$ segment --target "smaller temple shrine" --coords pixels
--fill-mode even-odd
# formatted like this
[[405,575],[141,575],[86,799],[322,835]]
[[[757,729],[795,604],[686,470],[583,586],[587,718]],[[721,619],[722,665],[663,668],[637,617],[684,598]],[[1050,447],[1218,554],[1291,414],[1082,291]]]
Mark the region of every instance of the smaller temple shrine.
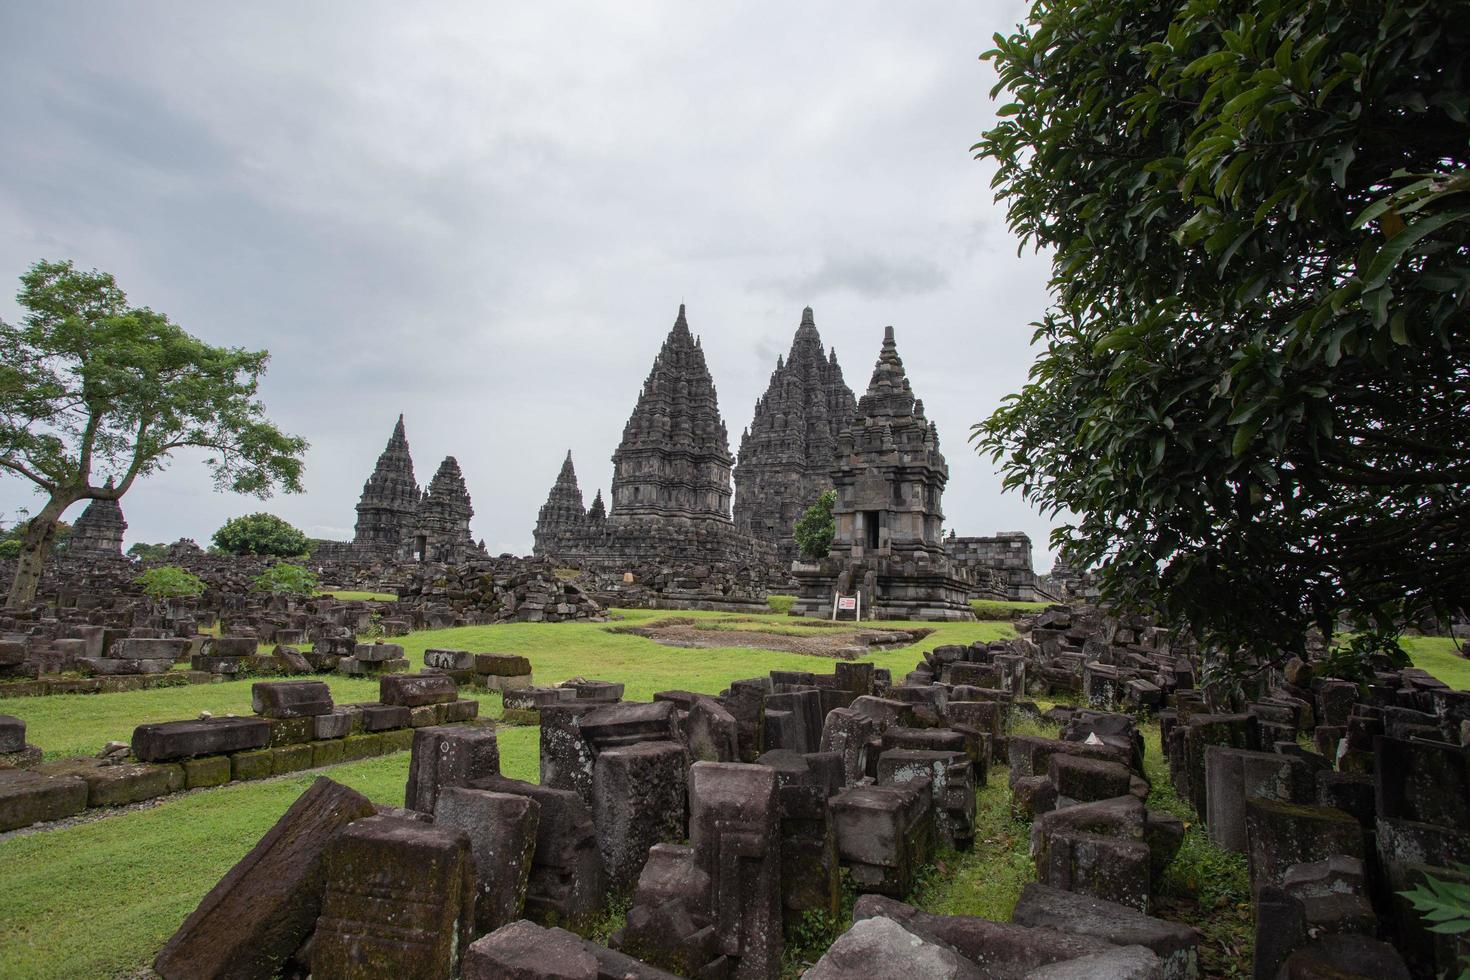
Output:
[[326,560],[425,561],[457,565],[472,557],[483,557],[483,549],[473,541],[469,527],[474,511],[460,466],[453,455],[445,458],[425,491],[418,486],[401,413],[388,441],[365,485],[358,504],[354,539],[350,542],[325,542],[317,546],[316,557]]
[[[67,555],[78,557],[118,557],[123,555],[123,540],[127,525],[118,500],[98,498],[91,501],[73,526],[66,548]],[[113,481],[109,478],[105,486],[107,490],[113,489]]]
[[831,616],[836,596],[860,596],[863,618],[925,620],[962,620],[974,618],[967,600],[972,587],[948,555],[942,536],[941,497],[948,478],[948,466],[940,451],[938,433],[911,388],[890,327],[886,328],[882,348],[865,395],[858,402],[855,422],[838,436],[831,482],[836,492],[834,538],[827,557],[814,564],[797,563],[792,569],[801,589],[792,613],[812,617]]

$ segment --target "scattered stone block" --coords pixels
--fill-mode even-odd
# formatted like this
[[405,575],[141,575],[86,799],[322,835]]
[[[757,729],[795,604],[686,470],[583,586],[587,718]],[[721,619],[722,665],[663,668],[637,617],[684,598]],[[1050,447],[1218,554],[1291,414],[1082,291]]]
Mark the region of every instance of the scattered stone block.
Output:
[[326,683],[319,681],[277,681],[273,682],[258,682],[252,685],[252,710],[263,717],[278,719],[290,719],[331,714],[334,706],[330,690]]
[[399,705],[411,708],[454,701],[458,698],[458,690],[453,678],[442,674],[390,674],[380,678],[380,701],[386,705]]
[[231,780],[231,763],[228,756],[219,755],[184,760],[181,764],[184,774],[184,789],[206,788],[224,785]]
[[1151,951],[1141,946],[1124,946],[1076,959],[1060,962],[1036,969],[1027,974],[1026,980],[1160,980],[1163,975],[1159,958]]
[[242,781],[266,778],[272,775],[273,759],[271,749],[261,749],[234,753],[230,756],[233,780]]
[[477,779],[500,775],[498,743],[493,729],[462,726],[444,726],[417,729],[412,736],[412,756],[405,796],[405,808],[433,814],[439,792],[446,786],[463,786]]
[[575,792],[547,787],[498,776],[475,779],[470,788],[527,797],[535,801],[540,809],[532,867],[528,882],[525,909],[526,917],[542,923],[564,923],[576,928],[588,927],[602,911],[605,892],[603,867],[596,829],[588,806]]
[[73,775],[46,775],[20,769],[0,770],[0,833],[15,830],[40,822],[58,820],[73,816],[85,809],[88,801],[88,785],[80,778]]
[[154,969],[166,980],[193,980],[200,977],[250,978],[276,975],[311,933],[319,912],[324,881],[323,855],[337,833],[351,822],[374,814],[372,804],[359,794],[321,776],[302,794],[246,856],[210,891],[155,958]]
[[603,750],[596,758],[593,782],[593,813],[609,891],[615,894],[629,891],[636,882],[651,846],[662,842],[677,843],[685,838],[686,761],[683,746],[675,742],[641,742]]
[[1033,969],[1116,948],[1109,943],[1094,937],[989,920],[974,916],[948,916],[926,913],[900,902],[877,895],[862,895],[855,903],[853,915],[855,921],[877,917],[888,918],[919,934],[931,937],[951,947],[986,971],[988,976],[1001,980],[1020,980]]
[[133,756],[144,762],[165,762],[199,756],[214,755],[264,747],[270,743],[271,728],[263,719],[222,717],[197,720],[140,725],[134,731],[131,745]]
[[813,967],[802,975],[805,980],[867,980],[874,977],[911,978],[934,978],[938,980],[984,980],[991,975],[947,946],[911,931],[891,919],[878,916],[857,921],[833,943]]
[[547,929],[525,919],[506,925],[474,942],[467,950],[464,959],[463,980],[600,980],[599,961],[586,950],[578,937],[559,929]]
[[1358,822],[1348,814],[1328,808],[1249,798],[1246,802],[1247,852],[1253,889],[1257,890],[1264,885],[1280,886],[1289,866],[1324,860],[1339,855],[1363,860],[1365,849],[1363,831]]
[[435,824],[457,828],[467,834],[474,862],[476,889],[475,917],[472,937],[485,935],[521,918],[532,864],[540,813],[539,804],[529,797],[458,787],[445,787],[438,794],[434,814]]
[[1198,948],[1201,934],[1192,927],[1146,915],[1129,906],[1037,883],[1030,883],[1025,886],[1012,914],[1012,921],[1020,925],[1046,928],[1075,935],[1090,936],[1120,946],[1141,946],[1153,951],[1160,963],[1163,980],[1191,980],[1198,976]]
[[457,971],[458,952],[467,947],[475,899],[475,879],[468,838],[455,828],[375,815],[353,822],[332,841],[325,858],[326,887],[310,953],[311,973],[314,980],[343,980],[374,976],[411,980],[449,977]]

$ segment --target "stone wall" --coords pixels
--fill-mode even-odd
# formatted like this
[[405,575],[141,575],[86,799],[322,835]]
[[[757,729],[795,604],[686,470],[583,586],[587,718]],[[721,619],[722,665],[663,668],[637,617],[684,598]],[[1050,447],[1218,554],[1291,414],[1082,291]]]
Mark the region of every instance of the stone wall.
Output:
[[[958,537],[952,534],[945,541],[945,546],[954,564],[971,571],[977,586],[976,598],[995,598],[1016,601],[1056,601],[1063,597],[1047,587],[1036,574],[1033,567],[1032,544],[1029,536],[1022,532],[1000,532],[991,537]],[[990,594],[982,594],[978,589],[988,589]]]

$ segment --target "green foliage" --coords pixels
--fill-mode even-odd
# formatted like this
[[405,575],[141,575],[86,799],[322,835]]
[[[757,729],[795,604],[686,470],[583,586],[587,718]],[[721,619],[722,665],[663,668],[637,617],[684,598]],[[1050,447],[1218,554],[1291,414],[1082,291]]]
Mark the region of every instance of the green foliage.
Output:
[[22,545],[21,541],[17,538],[6,538],[0,541],[0,559],[12,559],[20,555]]
[[141,542],[137,542],[129,547],[126,554],[130,557],[141,562],[146,562],[163,560],[167,556],[169,545],[165,543],[150,544]]
[[[1470,864],[1452,863],[1452,870],[1465,880],[1459,881],[1448,881],[1426,874],[1419,885],[1413,889],[1397,893],[1409,901],[1415,910],[1421,913],[1428,932],[1461,937],[1470,933],[1470,882]],[[1461,956],[1461,980],[1470,977],[1470,955]]]
[[819,560],[827,556],[835,531],[835,524],[832,511],[836,501],[835,491],[825,491],[804,513],[794,526],[793,531],[795,542],[803,557],[814,560]]
[[146,570],[136,577],[135,582],[141,586],[145,595],[156,600],[172,598],[196,597],[204,593],[206,585],[199,577],[178,566],[157,566]]
[[295,557],[305,555],[309,546],[306,535],[284,520],[269,513],[259,512],[230,519],[212,535],[213,544],[224,553],[238,555],[263,555],[281,557]]
[[1470,86],[1464,52],[1470,39],[1467,3],[1327,4],[1296,0],[1245,0],[1225,5],[1199,0],[1066,0],[1035,4],[1028,23],[989,52],[1008,103],[974,149],[999,167],[993,182],[1021,241],[1053,252],[1052,307],[1034,328],[1040,351],[1027,385],[973,432],[980,449],[1002,462],[1006,484],[1049,512],[1081,515],[1052,538],[1073,565],[1098,568],[1105,593],[1115,601],[1149,604],[1223,648],[1301,655],[1309,626],[1328,634],[1339,611],[1360,624],[1386,625],[1402,613],[1446,615],[1469,589],[1470,375],[1470,262]]
[[772,611],[784,615],[789,614],[794,605],[796,596],[790,595],[768,594],[767,604]]
[[290,595],[307,597],[315,595],[320,584],[317,575],[303,566],[287,563],[276,563],[251,580],[251,591],[267,593],[274,595]]
[[26,314],[20,326],[0,322],[0,468],[28,480],[49,499],[27,528],[23,556],[7,604],[21,606],[33,597],[42,555],[64,510],[79,499],[120,499],[138,479],[165,467],[177,449],[203,449],[217,488],[267,497],[274,487],[300,492],[305,440],[285,434],[269,421],[256,394],[269,357],[267,352],[209,346],[150,308],[132,306],[109,273],[78,271],[70,262],[37,261],[22,277],[17,301]]
[[844,868],[839,871],[838,911],[834,914],[826,911],[810,910],[804,911],[796,923],[785,928],[780,974],[783,978],[800,976],[820,959],[835,940],[852,925],[853,907],[857,898],[857,891],[848,869]]

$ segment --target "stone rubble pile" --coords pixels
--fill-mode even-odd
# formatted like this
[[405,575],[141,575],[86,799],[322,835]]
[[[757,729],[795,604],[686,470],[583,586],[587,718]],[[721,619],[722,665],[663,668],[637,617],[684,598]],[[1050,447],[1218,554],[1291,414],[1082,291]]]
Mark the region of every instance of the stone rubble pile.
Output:
[[600,605],[579,585],[558,576],[556,567],[548,560],[507,558],[471,562],[457,566],[423,566],[400,590],[399,606],[411,612],[416,622],[428,628],[511,622],[603,621],[606,617]]

